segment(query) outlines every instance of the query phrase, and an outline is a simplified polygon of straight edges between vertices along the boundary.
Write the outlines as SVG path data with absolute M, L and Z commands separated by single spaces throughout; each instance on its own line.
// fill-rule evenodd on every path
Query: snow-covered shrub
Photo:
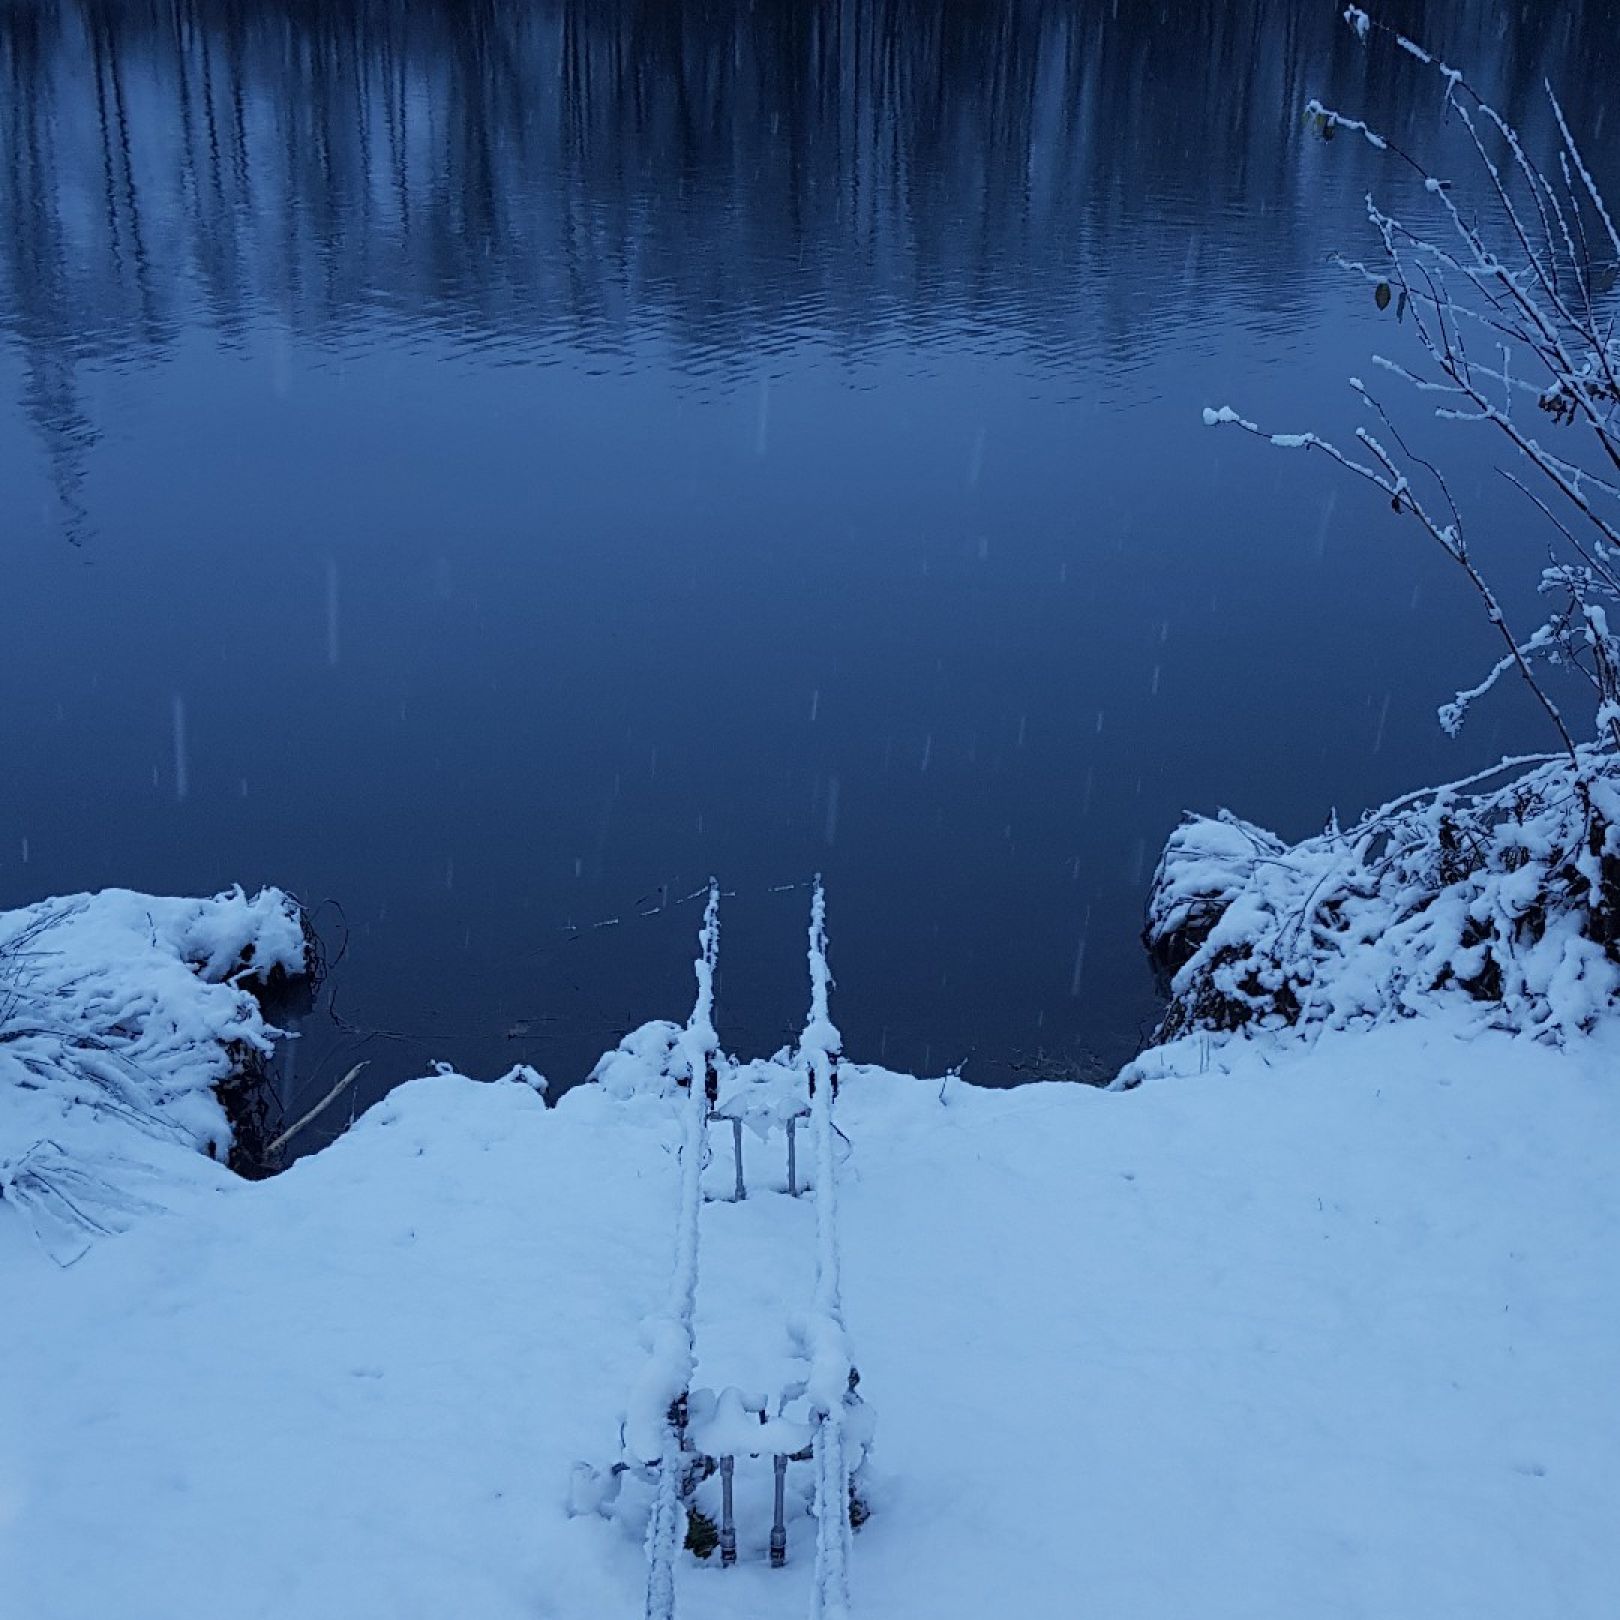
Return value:
M 1523 681 L 1543 711 L 1561 752 L 1510 763 L 1469 782 L 1415 795 L 1293 846 L 1232 816 L 1190 819 L 1170 839 L 1155 875 L 1144 939 L 1170 983 L 1171 1001 L 1155 1042 L 1202 1030 L 1353 1023 L 1413 1012 L 1430 995 L 1461 993 L 1487 1005 L 1495 1021 L 1555 1036 L 1587 1028 L 1620 987 L 1620 643 L 1609 621 L 1620 608 L 1620 345 L 1613 292 L 1620 236 L 1551 87 L 1552 156 L 1544 165 L 1461 73 L 1353 5 L 1344 15 L 1358 39 L 1417 64 L 1435 80 L 1437 116 L 1448 124 L 1479 185 L 1480 205 L 1458 203 L 1454 182 L 1359 119 L 1311 100 L 1305 116 L 1324 140 L 1343 130 L 1361 138 L 1408 184 L 1410 207 L 1397 212 L 1366 199 L 1380 254 L 1371 264 L 1341 259 L 1419 351 L 1413 362 L 1374 356 L 1377 371 L 1431 403 L 1440 422 L 1491 435 L 1506 455 L 1497 470 L 1522 504 L 1526 571 L 1552 606 L 1538 626 L 1518 630 L 1480 566 L 1443 466 L 1411 443 L 1374 389 L 1352 376 L 1352 393 L 1371 418 L 1347 450 L 1312 432 L 1270 434 L 1228 406 L 1204 410 L 1206 424 L 1243 430 L 1283 449 L 1318 454 L 1371 486 L 1460 570 L 1503 648 L 1486 677 L 1440 707 L 1440 725 L 1455 736 L 1472 705 L 1509 673 Z M 1554 681 L 1577 691 L 1578 710 L 1558 691 Z
M 1342 1027 L 1410 1015 L 1436 994 L 1464 994 L 1483 1004 L 1491 1023 L 1557 1038 L 1586 1029 L 1620 991 L 1620 768 L 1611 752 L 1588 746 L 1575 762 L 1553 755 L 1493 789 L 1476 781 L 1406 796 L 1343 830 L 1335 827 L 1292 846 L 1232 816 L 1190 818 L 1170 839 L 1155 873 L 1145 937 L 1151 954 L 1170 978 L 1171 1002 L 1155 1039 L 1162 1042 L 1199 1030 L 1227 1031 L 1303 1026 Z
M 243 1139 L 263 1127 L 264 1070 L 277 1034 L 266 1017 L 259 997 L 313 974 L 316 960 L 301 908 L 287 895 L 269 888 L 252 897 L 237 888 L 208 900 L 164 898 L 117 890 L 78 895 L 0 914 L 0 1200 L 27 1212 L 34 1224 L 96 1232 L 126 1204 L 112 1169 L 143 1157 L 143 1144 L 174 1145 L 252 1169 L 254 1143 Z

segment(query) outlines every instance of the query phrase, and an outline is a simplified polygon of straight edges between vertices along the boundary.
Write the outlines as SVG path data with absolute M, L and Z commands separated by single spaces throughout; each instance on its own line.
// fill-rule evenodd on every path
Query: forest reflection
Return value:
M 1123 350 L 1141 339 L 1145 322 L 1196 307 L 1227 254 L 1287 263 L 1315 263 L 1322 251 L 1293 138 L 1302 99 L 1325 64 L 1344 94 L 1384 107 L 1389 95 L 1330 7 L 1269 0 L 1206 0 L 1177 4 L 808 0 L 728 4 L 563 0 L 521 8 L 482 0 L 283 5 L 227 0 L 85 0 L 57 7 L 24 3 L 0 9 L 3 321 L 32 349 L 98 354 L 165 344 L 201 308 L 224 336 L 266 305 L 307 334 L 343 334 L 383 313 L 428 320 L 475 340 L 521 342 L 543 333 L 610 348 L 652 318 L 702 365 L 813 326 L 858 345 L 876 330 L 988 317 L 1044 345 L 1061 346 L 1081 306 Z M 1542 73 L 1561 59 L 1585 63 L 1575 98 L 1609 82 L 1616 37 L 1606 5 L 1510 7 L 1495 39 L 1492 6 L 1398 6 L 1404 24 L 1474 47 L 1509 115 L 1536 126 Z M 1115 275 L 1141 235 L 1160 236 L 1174 276 Z M 36 404 L 46 410 L 64 382 L 42 374 Z

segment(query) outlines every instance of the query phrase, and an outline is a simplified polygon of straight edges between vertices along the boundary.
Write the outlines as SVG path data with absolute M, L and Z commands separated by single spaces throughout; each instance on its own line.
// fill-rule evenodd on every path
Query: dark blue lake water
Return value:
M 1419 143 L 1438 127 L 1431 88 L 1357 44 L 1331 4 L 813 0 L 689 3 L 0 3 L 1 904 L 109 883 L 176 892 L 273 881 L 319 903 L 344 1025 L 312 1016 L 299 1060 L 306 1083 L 367 1056 L 372 1093 L 440 1056 L 482 1073 L 525 1059 L 567 1084 L 626 1026 L 688 1006 L 697 889 L 712 870 L 726 887 L 720 1027 L 734 1048 L 774 1049 L 803 1016 L 805 879 L 827 872 L 840 1017 L 852 1055 L 988 1081 L 1107 1070 L 1131 1053 L 1156 1008 L 1136 931 L 1157 848 L 1184 808 L 1227 805 L 1291 834 L 1544 738 L 1511 694 L 1446 740 L 1433 709 L 1495 656 L 1467 592 L 1388 510 L 1317 463 L 1201 426 L 1201 407 L 1229 402 L 1281 428 L 1344 426 L 1347 375 L 1407 337 L 1326 256 L 1368 249 L 1363 192 L 1400 183 L 1361 142 L 1313 139 L 1300 109 L 1318 91 Z M 1600 172 L 1614 171 L 1615 7 L 1457 3 L 1393 8 L 1538 134 L 1542 74 L 1557 78 Z M 1482 446 L 1457 463 L 1487 551 L 1518 523 Z

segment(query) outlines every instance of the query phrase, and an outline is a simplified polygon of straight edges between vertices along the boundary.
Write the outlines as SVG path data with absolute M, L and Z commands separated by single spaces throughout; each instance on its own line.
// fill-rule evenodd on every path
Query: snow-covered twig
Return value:
M 267 1162 L 273 1162 L 286 1145 L 290 1141 L 324 1112 L 354 1081 L 367 1066 L 370 1060 L 365 1060 L 350 1068 L 319 1101 L 292 1125 L 277 1135 L 265 1148 L 264 1155 Z
M 1313 433 L 1291 434 L 1271 433 L 1227 407 L 1203 411 L 1207 425 L 1234 425 L 1278 448 L 1316 450 L 1389 495 L 1393 510 L 1410 512 L 1453 561 L 1459 565 L 1484 603 L 1488 619 L 1508 646 L 1507 660 L 1518 669 L 1552 723 L 1572 758 L 1576 745 L 1555 703 L 1531 670 L 1523 645 L 1512 631 L 1492 588 L 1468 555 L 1453 505 L 1453 522 L 1443 523 L 1427 509 L 1392 455 L 1380 441 L 1364 429 L 1357 429 L 1357 438 L 1372 454 L 1377 466 L 1353 459 L 1329 441 Z M 1368 398 L 1358 379 L 1351 381 L 1357 392 Z
M 1607 469 L 1620 470 L 1620 345 L 1612 316 L 1604 320 L 1585 216 L 1592 214 L 1620 264 L 1620 237 L 1550 84 L 1546 92 L 1561 141 L 1557 179 L 1535 162 L 1518 133 L 1458 70 L 1353 4 L 1343 18 L 1363 43 L 1377 35 L 1439 77 L 1442 109 L 1452 113 L 1487 189 L 1484 216 L 1463 208 L 1452 181 L 1360 119 L 1311 98 L 1305 111 L 1323 136 L 1350 129 L 1417 177 L 1438 224 L 1412 226 L 1369 196 L 1366 211 L 1383 249 L 1383 266 L 1337 261 L 1373 283 L 1378 304 L 1409 322 L 1432 373 L 1379 355 L 1374 364 L 1420 393 L 1446 396 L 1432 414 L 1442 422 L 1484 424 L 1510 447 L 1524 475 L 1500 469 L 1526 495 L 1575 563 L 1544 571 L 1566 601 L 1526 635 L 1510 628 L 1499 598 L 1469 550 L 1461 514 L 1438 464 L 1413 452 L 1381 400 L 1357 378 L 1351 385 L 1379 420 L 1378 432 L 1357 429 L 1358 451 L 1349 454 L 1317 433 L 1269 433 L 1228 407 L 1204 411 L 1206 423 L 1238 427 L 1279 447 L 1316 451 L 1383 492 L 1396 513 L 1414 518 L 1467 577 L 1506 650 L 1490 675 L 1441 708 L 1442 725 L 1455 732 L 1470 704 L 1510 669 L 1519 674 L 1539 703 L 1572 761 L 1586 728 L 1567 724 L 1541 669 L 1554 665 L 1584 673 L 1592 689 L 1598 739 L 1620 753 L 1620 646 L 1609 639 L 1607 606 L 1620 601 L 1620 483 Z M 1528 401 L 1573 442 L 1554 449 L 1522 417 Z M 1487 331 L 1500 364 L 1471 355 L 1467 335 Z M 1438 488 L 1445 510 L 1433 509 L 1422 491 Z M 1499 139 L 1509 161 L 1492 154 Z

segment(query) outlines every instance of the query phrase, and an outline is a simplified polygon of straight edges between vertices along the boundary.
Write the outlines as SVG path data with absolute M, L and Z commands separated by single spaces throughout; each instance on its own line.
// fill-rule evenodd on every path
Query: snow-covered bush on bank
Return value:
M 1587 747 L 1575 761 L 1555 755 L 1494 788 L 1482 780 L 1410 795 L 1341 830 L 1337 826 L 1293 846 L 1232 816 L 1190 819 L 1171 837 L 1155 874 L 1145 935 L 1150 951 L 1171 979 L 1171 1001 L 1157 1037 L 1165 1042 L 1192 1032 L 1308 1026 L 1344 1027 L 1417 1013 L 1434 995 L 1463 993 L 1484 1005 L 1490 1023 L 1559 1037 L 1587 1030 L 1620 989 L 1620 783 L 1604 751 Z
M 1442 464 L 1409 438 L 1373 387 L 1353 376 L 1349 386 L 1368 419 L 1346 449 L 1313 432 L 1270 433 L 1229 406 L 1204 409 L 1205 422 L 1321 457 L 1377 489 L 1393 511 L 1456 564 L 1503 648 L 1494 668 L 1438 711 L 1450 735 L 1504 674 L 1522 681 L 1543 711 L 1559 753 L 1511 762 L 1469 782 L 1411 795 L 1364 818 L 1293 846 L 1234 817 L 1192 818 L 1172 835 L 1155 874 L 1144 939 L 1172 986 L 1156 1043 L 1201 1031 L 1354 1023 L 1408 1014 L 1437 993 L 1473 997 L 1498 1025 L 1556 1036 L 1587 1028 L 1620 991 L 1620 647 L 1609 620 L 1620 610 L 1620 346 L 1613 293 L 1620 237 L 1556 95 L 1548 88 L 1553 154 L 1544 165 L 1460 72 L 1354 6 L 1344 16 L 1361 41 L 1420 67 L 1434 82 L 1437 112 L 1467 164 L 1474 197 L 1360 119 L 1311 100 L 1306 119 L 1324 140 L 1342 131 L 1367 143 L 1410 187 L 1410 209 L 1396 211 L 1366 199 L 1380 254 L 1372 262 L 1338 261 L 1371 286 L 1375 304 L 1415 341 L 1416 361 L 1373 356 L 1376 371 L 1417 396 L 1445 426 L 1489 435 L 1506 455 L 1497 470 L 1524 518 L 1525 571 L 1547 605 L 1541 624 L 1517 628 L 1480 564 Z
M 142 1159 L 150 1146 L 168 1144 L 225 1161 L 239 1157 L 262 1100 L 264 1069 L 277 1033 L 268 1022 L 258 998 L 314 971 L 313 950 L 298 903 L 273 888 L 251 897 L 235 889 L 209 899 L 164 898 L 117 890 L 67 897 L 0 914 L 0 1201 L 22 1211 L 43 1236 L 90 1232 L 118 1221 L 117 1166 Z

